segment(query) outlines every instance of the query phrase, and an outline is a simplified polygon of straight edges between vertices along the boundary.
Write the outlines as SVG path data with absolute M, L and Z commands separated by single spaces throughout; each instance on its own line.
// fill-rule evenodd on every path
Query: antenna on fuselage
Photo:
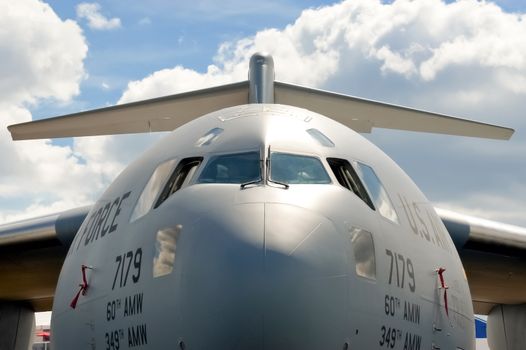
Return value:
M 274 103 L 274 81 L 275 77 L 274 68 L 274 62 L 272 56 L 267 53 L 258 52 L 252 55 L 250 60 L 248 77 L 249 83 L 249 104 L 258 103 Z

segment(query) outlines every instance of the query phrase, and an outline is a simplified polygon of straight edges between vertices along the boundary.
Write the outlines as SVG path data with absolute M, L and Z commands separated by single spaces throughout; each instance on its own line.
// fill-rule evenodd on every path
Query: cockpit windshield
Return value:
M 225 183 L 240 184 L 255 181 L 261 178 L 261 169 L 260 152 L 245 152 L 247 153 L 242 153 L 214 156 L 208 163 L 200 175 L 197 183 Z
M 270 180 L 285 184 L 327 184 L 332 183 L 320 160 L 315 157 L 284 153 L 276 152 L 272 152 L 270 156 Z

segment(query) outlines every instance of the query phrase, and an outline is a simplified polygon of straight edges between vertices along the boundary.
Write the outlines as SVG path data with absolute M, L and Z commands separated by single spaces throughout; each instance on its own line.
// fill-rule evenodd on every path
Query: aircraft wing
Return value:
M 202 115 L 223 108 L 249 103 L 249 81 L 237 83 L 114 106 L 62 116 L 23 123 L 9 126 L 13 140 L 18 140 L 137 133 L 161 131 L 170 131 Z M 509 139 L 513 133 L 513 129 L 478 122 L 400 106 L 279 82 L 274 82 L 274 99 L 276 103 L 304 108 L 327 116 L 359 132 L 371 132 L 373 128 L 385 128 L 495 139 Z
M 30 302 L 36 311 L 46 311 L 51 309 L 54 292 L 62 264 L 65 258 L 67 250 L 82 222 L 89 212 L 90 206 L 86 206 L 51 215 L 10 224 L 0 225 L 0 275 L 2 279 L 0 286 L 0 300 L 17 300 Z M 518 227 L 472 217 L 437 208 L 436 210 L 449 232 L 461 257 L 467 275 L 475 310 L 479 314 L 487 314 L 495 304 L 515 304 L 526 303 L 526 295 L 523 290 L 526 285 L 526 228 Z
M 460 255 L 468 280 L 472 297 L 475 314 L 488 314 L 492 307 L 498 304 L 521 304 L 526 303 L 526 295 L 525 291 L 526 283 L 526 228 L 515 226 L 468 216 L 441 209 L 435 208 L 450 234 Z
M 90 206 L 73 209 L 60 213 L 13 223 L 0 225 L 0 300 L 17 301 L 22 301 L 30 303 L 35 311 L 47 311 L 51 310 L 53 298 L 59 274 L 70 244 L 83 221 L 89 211 Z

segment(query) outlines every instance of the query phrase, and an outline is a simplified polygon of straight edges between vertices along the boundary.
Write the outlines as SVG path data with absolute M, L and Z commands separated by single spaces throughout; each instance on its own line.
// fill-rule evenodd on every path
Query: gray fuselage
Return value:
M 124 170 L 93 207 L 77 234 L 62 268 L 54 300 L 52 322 L 52 341 L 54 350 L 73 349 L 375 349 L 474 349 L 473 310 L 468 286 L 458 254 L 445 228 L 428 201 L 411 180 L 389 157 L 359 134 L 332 120 L 307 110 L 283 105 L 255 104 L 228 108 L 203 116 L 175 130 Z M 212 179 L 204 175 L 208 165 L 222 155 L 259 154 L 257 180 L 241 185 L 223 164 L 215 166 Z M 351 185 L 345 186 L 335 172 L 352 167 L 368 192 L 360 197 Z M 318 181 L 309 172 L 311 167 L 297 174 L 299 179 L 277 178 L 278 165 L 285 172 L 293 168 L 298 164 L 320 164 Z M 74 309 L 69 305 L 82 283 L 81 265 L 86 265 L 87 288 Z M 446 298 L 437 271 L 445 268 L 442 275 L 448 287 Z M 179 184 L 161 200 L 162 192 L 175 183 Z M 177 167 L 186 178 L 171 176 Z M 375 188 L 367 185 L 376 178 L 381 185 Z M 267 157 L 276 153 L 275 166 Z M 277 163 L 277 155 L 284 155 L 285 162 Z M 286 155 L 294 155 L 288 165 Z

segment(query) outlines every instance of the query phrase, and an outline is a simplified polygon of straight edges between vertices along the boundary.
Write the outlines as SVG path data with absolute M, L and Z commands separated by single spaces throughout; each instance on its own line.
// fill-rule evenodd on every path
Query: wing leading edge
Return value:
M 437 213 L 441 218 L 449 232 L 459 253 L 468 279 L 475 312 L 479 314 L 488 314 L 493 307 L 499 304 L 521 304 L 526 303 L 526 295 L 524 291 L 526 287 L 526 228 L 501 223 L 468 216 L 437 208 Z
M 8 224 L 0 225 L 0 300 L 15 301 L 22 301 L 31 304 L 35 311 L 47 311 L 51 310 L 55 289 L 60 271 L 70 244 L 83 221 L 89 211 L 90 206 L 69 210 L 64 212 Z

